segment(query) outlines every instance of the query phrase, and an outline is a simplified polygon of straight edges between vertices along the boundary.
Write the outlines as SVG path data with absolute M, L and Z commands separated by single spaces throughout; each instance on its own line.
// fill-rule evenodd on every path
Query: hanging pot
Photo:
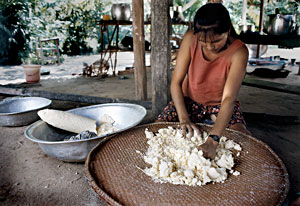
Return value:
M 112 7 L 111 11 L 112 17 L 115 20 L 125 20 L 129 21 L 131 16 L 131 13 L 130 4 L 122 3 L 118 4 L 113 4 Z
M 279 14 L 271 14 L 273 15 L 268 15 L 268 22 L 266 26 L 267 26 L 267 31 L 269 34 L 278 35 L 283 35 L 287 34 L 292 33 L 295 31 L 295 24 L 296 16 L 292 14 L 287 15 Z

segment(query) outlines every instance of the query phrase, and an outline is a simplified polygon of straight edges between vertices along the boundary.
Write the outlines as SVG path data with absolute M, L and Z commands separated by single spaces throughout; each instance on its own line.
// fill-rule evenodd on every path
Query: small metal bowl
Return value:
M 124 131 L 137 125 L 141 122 L 146 115 L 147 112 L 145 108 L 142 106 L 134 104 L 120 103 L 111 103 L 107 104 L 103 104 L 90 106 L 69 110 L 67 111 L 96 120 L 98 125 L 100 123 L 100 119 L 104 113 L 112 117 L 115 121 L 114 126 L 118 128 L 119 130 L 115 132 L 108 134 L 88 139 L 78 140 L 65 141 L 63 140 L 77 134 L 64 131 L 60 129 L 53 127 L 49 125 L 43 121 L 39 121 L 31 125 L 26 129 L 24 133 L 27 138 L 32 141 L 39 143 L 40 146 L 44 153 L 48 155 L 63 161 L 68 162 L 84 162 L 92 148 L 98 144 L 104 137 L 109 135 Z
M 39 118 L 37 114 L 38 110 L 46 108 L 50 105 L 52 101 L 48 99 L 39 97 L 15 97 L 11 98 L 7 98 L 0 102 L 0 125 L 3 126 L 21 126 L 28 125 L 38 120 Z

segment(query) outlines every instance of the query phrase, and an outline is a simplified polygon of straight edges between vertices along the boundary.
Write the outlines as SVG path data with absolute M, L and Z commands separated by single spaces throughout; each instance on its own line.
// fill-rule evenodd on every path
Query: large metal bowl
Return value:
M 38 120 L 39 118 L 37 114 L 38 110 L 46 108 L 50 105 L 52 101 L 48 99 L 39 97 L 15 97 L 11 98 L 7 98 L 0 102 L 0 125 L 3 126 L 21 126 L 28 125 Z
M 25 136 L 30 140 L 38 143 L 45 154 L 56 158 L 63 161 L 68 162 L 84 162 L 89 153 L 93 147 L 97 145 L 105 136 L 120 132 L 126 130 L 135 126 L 139 124 L 143 119 L 146 115 L 147 112 L 145 108 L 139 105 L 134 104 L 122 103 L 110 103 L 108 104 L 103 104 L 85 107 L 69 110 L 68 111 L 79 115 L 91 118 L 97 120 L 97 124 L 99 124 L 100 119 L 103 114 L 106 114 L 112 117 L 115 121 L 114 126 L 120 129 L 116 132 L 88 139 L 83 140 L 63 141 L 68 137 L 72 136 L 74 133 L 67 132 L 53 127 L 49 125 L 43 121 L 39 121 L 29 126 L 25 131 Z

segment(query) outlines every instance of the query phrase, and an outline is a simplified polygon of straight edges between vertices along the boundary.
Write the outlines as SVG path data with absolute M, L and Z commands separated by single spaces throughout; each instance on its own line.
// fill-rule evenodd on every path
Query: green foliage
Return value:
M 273 14 L 275 14 L 275 9 L 278 8 L 280 13 L 283 14 L 294 14 L 298 15 L 298 23 L 300 22 L 299 19 L 300 15 L 299 14 L 300 10 L 299 4 L 300 6 L 300 0 L 267 0 L 269 1 L 265 1 L 264 8 L 264 21 L 266 22 L 268 18 L 268 15 Z M 257 27 L 259 23 L 260 7 L 260 0 L 250 0 L 248 1 L 248 5 L 247 22 L 255 24 Z
M 70 22 L 68 26 L 67 27 L 67 37 L 63 45 L 63 51 L 65 54 L 72 55 L 77 55 L 85 53 L 89 50 L 85 41 L 88 35 L 87 30 L 87 24 L 89 19 L 85 12 L 82 8 L 78 7 L 74 6 L 76 7 L 71 8 L 71 11 L 66 11 L 70 8 L 63 8 L 66 9 L 62 11 L 62 14 L 65 14 L 67 12 L 71 14 L 69 15 L 61 18 L 59 14 L 58 18 L 61 20 Z
M 34 26 L 34 34 L 33 38 L 36 39 L 39 37 L 43 38 L 58 37 L 60 38 L 62 53 L 69 55 L 76 55 L 85 54 L 91 52 L 92 48 L 88 46 L 88 39 L 98 39 L 97 22 L 100 18 L 103 10 L 103 3 L 95 0 L 90 0 L 86 1 L 82 0 L 73 1 L 69 0 L 59 0 L 50 2 L 50 1 L 41 0 L 37 2 L 33 8 L 33 14 L 32 19 L 35 20 L 31 23 L 38 26 Z
M 283 14 L 293 14 L 298 13 L 297 8 L 300 2 L 299 0 L 279 0 L 272 0 L 268 2 L 265 7 L 265 13 L 268 14 L 274 14 L 275 12 L 275 8 L 278 8 L 280 13 Z
M 193 22 L 194 18 L 195 15 L 197 11 L 206 1 L 200 1 L 198 0 L 189 8 L 183 12 L 183 16 L 185 21 L 188 21 Z M 184 25 L 175 25 L 172 27 L 173 31 L 173 35 L 177 36 L 178 35 L 182 37 L 185 33 L 187 31 L 188 27 Z M 182 8 L 192 0 L 174 0 L 174 4 L 173 2 L 174 7 L 181 6 Z
M 29 46 L 28 46 L 30 34 L 28 30 L 28 17 L 29 5 L 27 2 L 17 1 L 12 0 L 6 1 L 2 0 L 0 3 L 0 49 L 0 65 L 8 65 L 21 64 L 24 59 L 28 56 L 29 50 Z
M 185 21 L 193 21 L 194 19 L 194 15 L 195 15 L 197 10 L 203 5 L 204 5 L 206 1 L 199 1 L 199 0 L 195 2 L 190 8 L 183 12 L 184 18 L 185 16 Z M 181 6 L 183 7 L 191 1 L 189 0 L 175 0 L 174 2 L 174 6 Z

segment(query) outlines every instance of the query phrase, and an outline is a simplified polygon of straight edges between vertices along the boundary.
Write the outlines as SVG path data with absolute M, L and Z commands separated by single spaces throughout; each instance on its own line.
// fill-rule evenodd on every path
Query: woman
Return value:
M 246 72 L 246 68 L 248 60 L 248 51 L 243 42 L 236 38 L 236 34 L 232 26 L 229 14 L 226 8 L 221 3 L 208 3 L 200 8 L 197 12 L 194 19 L 194 31 L 187 32 L 181 44 L 180 50 L 178 54 L 176 66 L 172 77 L 171 88 L 172 101 L 169 104 L 159 116 L 157 121 L 179 121 L 185 136 L 185 131 L 193 132 L 194 129 L 199 134 L 199 130 L 194 123 L 201 122 L 204 118 L 209 117 L 215 122 L 206 143 L 201 146 L 205 156 L 212 159 L 215 157 L 219 139 L 224 131 L 226 127 L 250 134 L 246 128 L 246 124 L 240 110 L 240 106 L 237 98 L 240 87 Z

